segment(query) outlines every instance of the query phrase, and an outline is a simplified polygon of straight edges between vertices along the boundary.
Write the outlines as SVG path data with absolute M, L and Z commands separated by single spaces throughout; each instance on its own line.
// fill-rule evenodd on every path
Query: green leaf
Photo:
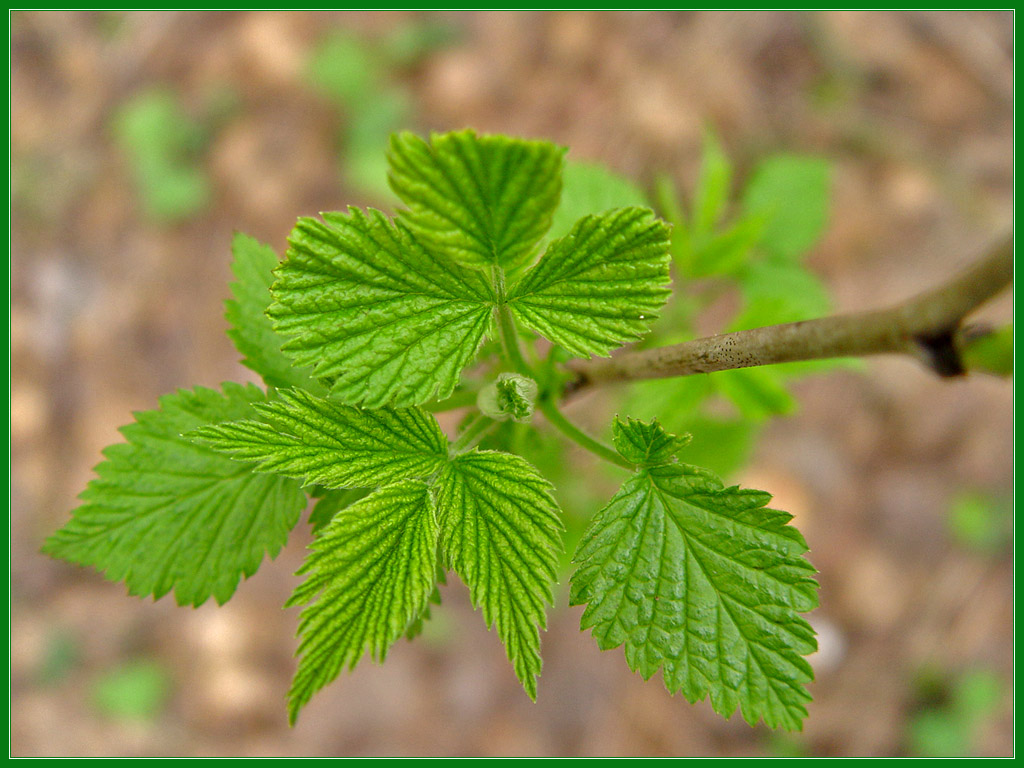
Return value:
M 266 313 L 271 301 L 270 289 L 273 282 L 273 270 L 280 262 L 272 248 L 242 233 L 236 233 L 232 241 L 233 262 L 231 267 L 236 279 L 230 286 L 233 297 L 225 302 L 225 316 L 231 326 L 227 332 L 239 353 L 243 355 L 242 363 L 260 375 L 266 384 L 276 387 L 298 387 L 320 394 L 324 392 L 323 387 L 311 379 L 311 369 L 296 367 L 281 350 L 283 339 L 275 333 L 272 322 Z
M 617 418 L 616 427 L 613 432 L 613 442 L 617 451 L 625 458 L 633 464 L 644 467 L 671 463 L 676 452 L 690 442 L 690 435 L 678 436 L 668 433 L 661 427 L 656 419 L 646 423 L 635 419 L 627 418 L 625 422 Z
M 758 165 L 744 193 L 743 206 L 745 214 L 762 218 L 764 222 L 760 246 L 772 255 L 785 260 L 794 260 L 803 255 L 819 240 L 825 228 L 829 204 L 829 163 L 819 158 L 797 155 L 784 154 L 767 158 Z
M 232 596 L 241 577 L 254 574 L 265 555 L 276 556 L 307 502 L 296 481 L 255 473 L 249 468 L 180 436 L 203 425 L 254 416 L 253 403 L 265 402 L 265 394 L 256 387 L 225 383 L 223 393 L 208 389 L 183 390 L 161 398 L 159 410 L 136 413 L 136 421 L 120 430 L 128 442 L 108 447 L 104 452 L 106 460 L 96 467 L 97 475 L 80 497 L 85 503 L 76 510 L 70 522 L 48 539 L 42 551 L 56 557 L 102 570 L 108 579 L 125 581 L 132 595 L 161 597 L 173 589 L 178 604 L 199 606 L 211 595 L 221 604 Z
M 804 687 L 814 676 L 804 656 L 817 649 L 813 630 L 799 614 L 818 605 L 814 569 L 803 556 L 808 547 L 797 530 L 787 525 L 789 514 L 765 508 L 769 494 L 725 486 L 711 472 L 687 465 L 667 463 L 636 471 L 592 522 L 573 557 L 579 566 L 572 578 L 570 604 L 587 604 L 580 627 L 590 629 L 603 651 L 623 644 L 628 665 L 648 680 L 661 667 L 666 687 L 693 702 L 709 696 L 715 710 L 728 718 L 738 707 L 751 725 L 762 718 L 769 726 L 800 730 L 810 696 Z M 654 427 L 648 440 L 652 447 L 666 438 Z M 617 421 L 615 430 L 621 434 L 625 426 Z
M 443 134 L 432 134 L 430 144 L 408 131 L 391 136 L 389 158 L 391 187 L 410 210 L 401 217 L 413 229 L 424 246 L 457 262 L 485 266 L 496 265 L 510 271 L 529 261 L 544 233 L 548 230 L 559 199 L 564 149 L 544 141 L 529 141 L 497 135 L 478 136 L 472 129 Z
M 157 662 L 145 660 L 137 660 L 105 672 L 93 683 L 91 693 L 92 705 L 104 716 L 117 720 L 156 721 L 164 709 L 171 693 L 172 679 L 168 671 Z
M 379 88 L 372 98 L 360 102 L 357 108 L 350 109 L 344 139 L 344 149 L 341 165 L 344 178 L 357 189 L 366 194 L 373 195 L 375 199 L 393 203 L 394 196 L 387 181 L 388 162 L 385 154 L 391 133 L 409 120 L 412 110 L 409 95 L 393 86 Z
M 729 477 L 747 465 L 762 427 L 759 423 L 744 418 L 722 418 L 697 414 L 674 421 L 675 428 L 691 433 L 694 437 L 681 453 L 682 459 L 688 463 L 707 468 L 724 477 Z
M 657 173 L 654 179 L 653 196 L 654 208 L 660 217 L 666 220 L 671 226 L 670 251 L 674 260 L 681 266 L 687 266 L 692 248 L 690 226 L 686 219 L 686 215 L 680 202 L 675 182 L 670 175 L 663 173 Z
M 376 59 L 372 48 L 355 35 L 345 32 L 336 32 L 320 43 L 313 52 L 307 67 L 307 77 L 312 86 L 345 109 L 357 108 L 363 103 L 373 98 L 382 76 L 382 67 Z
M 516 319 L 575 355 L 606 354 L 625 343 L 637 340 L 646 331 L 669 295 L 669 230 L 648 208 L 627 208 L 585 217 L 575 225 L 569 235 L 553 242 L 537 264 L 510 292 L 509 304 Z
M 731 275 L 742 270 L 748 263 L 752 254 L 752 250 L 760 238 L 763 224 L 760 219 L 752 217 L 742 218 L 720 233 L 710 233 L 701 237 L 691 237 L 691 248 L 682 260 L 676 259 L 686 275 L 693 277 L 713 277 Z
M 999 376 L 1010 377 L 1013 372 L 1013 324 L 1008 324 L 996 330 L 967 339 L 961 351 L 964 367 L 969 371 L 984 372 Z
M 369 491 L 363 488 L 352 488 L 350 489 L 322 489 L 314 507 L 309 516 L 308 521 L 314 534 L 320 534 L 338 512 L 366 496 Z
M 330 382 L 332 395 L 343 402 L 370 407 L 414 405 L 452 394 L 462 368 L 472 360 L 490 325 L 494 296 L 481 273 L 456 265 L 423 249 L 404 225 L 391 223 L 381 212 L 370 209 L 368 215 L 351 208 L 348 214 L 324 213 L 324 223 L 308 218 L 301 219 L 290 237 L 291 248 L 276 274 L 270 313 L 278 332 L 290 338 L 284 349 L 299 365 L 312 365 L 316 376 Z
M 701 166 L 694 195 L 692 222 L 693 231 L 697 236 L 711 233 L 722 219 L 729 198 L 732 173 L 731 164 L 716 135 L 708 129 L 704 134 Z
M 824 316 L 832 312 L 832 302 L 828 291 L 819 277 L 800 264 L 763 260 L 747 263 L 737 276 L 745 303 L 744 307 L 728 326 L 728 331 L 740 330 L 800 321 Z
M 147 216 L 159 222 L 170 223 L 185 220 L 199 212 L 210 202 L 211 190 L 208 178 L 195 164 L 196 156 L 206 140 L 204 129 L 186 114 L 176 96 L 171 92 L 159 89 L 150 89 L 137 95 L 120 107 L 114 121 L 114 132 L 120 146 L 131 162 L 133 174 Z
M 426 609 L 429 597 L 435 586 L 438 528 L 428 487 L 422 481 L 406 480 L 378 490 L 337 514 L 322 534 L 310 544 L 311 553 L 298 573 L 307 577 L 288 600 L 287 606 L 309 603 L 300 613 L 298 654 L 302 656 L 289 693 L 289 714 L 291 724 L 314 693 L 337 677 L 343 667 L 353 668 L 366 651 L 377 661 L 382 663 L 389 648 Z
M 523 458 L 509 454 L 486 451 L 475 451 L 455 457 L 436 477 L 436 494 L 442 549 L 446 562 L 469 587 L 473 605 L 481 608 L 487 627 L 495 626 L 518 677 L 530 697 L 536 699 L 536 677 L 541 669 L 539 628 L 546 627 L 544 603 L 552 601 L 551 584 L 555 581 L 562 526 L 548 484 Z
M 316 484 L 332 488 L 373 487 L 403 479 L 431 475 L 447 458 L 447 440 L 432 415 L 417 408 L 365 410 L 324 400 L 299 390 L 281 390 L 280 400 L 256 406 L 260 420 L 236 421 L 207 426 L 191 432 L 188 436 L 242 461 L 254 463 L 259 471 L 301 479 L 305 485 Z
M 785 373 L 772 366 L 764 366 L 716 372 L 713 377 L 716 389 L 724 396 L 733 403 L 741 416 L 749 420 L 758 421 L 777 415 L 782 415 L 794 412 L 797 403 L 785 385 Z
M 436 584 L 428 599 L 428 603 L 420 615 L 415 618 L 408 626 L 403 634 L 406 639 L 411 641 L 422 634 L 427 623 L 432 617 L 431 605 L 441 605 L 442 600 L 439 588 Z M 446 572 L 442 569 L 438 569 L 437 576 L 437 581 L 442 584 L 446 584 Z
M 646 207 L 648 202 L 643 192 L 627 178 L 611 170 L 602 164 L 568 159 L 563 169 L 561 200 L 554 214 L 551 227 L 547 234 L 547 239 L 556 239 L 567 235 L 579 219 L 588 215 L 613 209 L 629 207 Z

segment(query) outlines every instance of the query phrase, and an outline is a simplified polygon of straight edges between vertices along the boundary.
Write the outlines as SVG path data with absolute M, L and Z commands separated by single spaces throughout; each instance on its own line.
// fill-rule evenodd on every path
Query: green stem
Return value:
M 565 417 L 552 400 L 545 398 L 539 401 L 538 406 L 549 422 L 565 436 L 585 449 L 610 462 L 628 470 L 636 468 L 613 449 L 585 433 Z
M 468 425 L 451 445 L 449 451 L 452 456 L 466 452 L 475 446 L 498 422 L 479 413 Z
M 1013 277 L 1014 246 L 1012 232 L 997 243 L 987 255 L 964 272 L 936 288 L 887 309 L 841 315 L 729 333 L 667 346 L 627 352 L 612 358 L 570 362 L 569 366 L 578 376 L 565 390 L 573 394 L 588 386 L 623 381 L 682 376 L 740 368 L 806 360 L 892 353 L 916 355 L 942 377 L 964 374 L 964 363 L 956 346 L 959 329 L 965 316 L 1009 285 Z
M 506 359 L 518 373 L 536 380 L 537 375 L 523 356 L 516 327 L 505 299 L 504 271 L 496 266 L 492 270 L 493 282 L 498 301 L 496 308 L 498 329 Z M 542 393 L 537 405 L 549 422 L 565 436 L 585 449 L 614 464 L 630 470 L 635 468 L 613 449 L 585 433 L 565 417 L 551 399 L 549 393 Z
M 492 269 L 492 277 L 497 300 L 495 309 L 497 316 L 497 324 L 502 347 L 508 363 L 512 365 L 515 371 L 536 380 L 536 376 L 531 367 L 524 357 L 519 344 L 519 338 L 511 312 L 505 300 L 505 278 L 503 269 L 495 265 Z

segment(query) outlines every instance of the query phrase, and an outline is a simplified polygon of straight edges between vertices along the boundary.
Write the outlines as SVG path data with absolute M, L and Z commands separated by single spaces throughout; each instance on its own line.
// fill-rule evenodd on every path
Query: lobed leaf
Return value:
M 447 564 L 456 571 L 469 588 L 473 604 L 482 609 L 486 626 L 495 626 L 518 677 L 530 697 L 536 699 L 536 678 L 541 668 L 539 629 L 546 626 L 544 603 L 552 601 L 551 584 L 555 581 L 562 526 L 548 484 L 530 464 L 516 455 L 486 451 L 475 451 L 455 457 L 438 475 L 435 483 L 442 552 Z
M 366 215 L 353 207 L 348 214 L 324 213 L 324 223 L 308 218 L 301 219 L 289 239 L 291 247 L 277 273 L 269 315 L 274 319 L 276 330 L 290 338 L 284 349 L 300 365 L 313 365 L 315 376 L 329 382 L 332 396 L 346 403 L 368 407 L 409 406 L 450 395 L 458 382 L 460 371 L 473 358 L 489 327 L 494 297 L 488 283 L 480 273 L 454 264 L 423 249 L 403 225 L 390 222 L 382 213 L 371 209 Z
M 418 408 L 365 410 L 324 400 L 299 390 L 281 390 L 279 400 L 256 407 L 260 419 L 221 423 L 194 430 L 189 436 L 237 459 L 254 463 L 259 471 L 301 479 L 304 485 L 317 484 L 331 488 L 373 487 L 403 479 L 431 475 L 446 460 L 448 442 L 434 418 Z
M 105 460 L 95 468 L 97 476 L 79 497 L 84 501 L 68 523 L 47 540 L 42 551 L 55 557 L 98 568 L 111 580 L 124 580 L 132 595 L 161 597 L 173 589 L 178 604 L 199 606 L 212 595 L 221 604 L 232 596 L 241 577 L 254 574 L 266 553 L 276 557 L 307 501 L 296 481 L 253 473 L 250 468 L 181 437 L 182 433 L 219 421 L 252 417 L 254 404 L 265 402 L 265 394 L 256 387 L 225 383 L 223 393 L 201 387 L 161 397 L 159 410 L 135 413 L 136 422 L 120 429 L 127 441 L 104 450 Z
M 280 262 L 273 249 L 242 233 L 236 233 L 232 241 L 232 270 L 237 280 L 230 285 L 233 298 L 225 302 L 225 316 L 230 325 L 227 333 L 242 356 L 242 363 L 260 375 L 267 385 L 277 387 L 298 387 L 322 395 L 325 389 L 311 378 L 311 369 L 294 366 L 281 349 L 284 340 L 275 331 L 272 322 L 266 313 L 271 301 L 270 289 L 273 282 L 273 270 Z
M 817 649 L 813 630 L 800 615 L 818 605 L 813 567 L 803 556 L 808 548 L 799 532 L 788 524 L 789 514 L 765 508 L 769 494 L 725 486 L 711 472 L 683 464 L 662 464 L 637 471 L 593 520 L 573 556 L 579 566 L 571 581 L 570 604 L 586 604 L 580 627 L 590 628 L 600 648 L 606 650 L 623 644 L 628 665 L 648 680 L 661 667 L 666 687 L 672 692 L 681 691 L 691 703 L 709 696 L 715 710 L 728 718 L 738 707 L 751 725 L 762 719 L 770 726 L 800 730 L 810 696 L 805 687 L 814 677 L 805 655 Z M 654 430 L 649 443 L 660 440 Z
M 289 693 L 289 715 L 291 724 L 314 693 L 337 677 L 343 667 L 353 668 L 366 652 L 381 663 L 390 648 L 424 612 L 436 582 L 438 527 L 429 490 L 421 480 L 405 480 L 380 489 L 339 512 L 310 546 L 311 553 L 298 573 L 307 577 L 288 601 L 287 606 L 309 603 L 300 613 L 298 654 L 302 656 Z
M 498 135 L 477 135 L 473 130 L 432 134 L 430 144 L 409 131 L 392 135 L 389 154 L 389 181 L 394 191 L 409 208 L 401 217 L 427 249 L 459 263 L 515 269 L 531 259 L 541 238 L 551 225 L 553 213 L 559 202 L 564 149 L 545 141 L 529 141 Z
M 648 423 L 629 418 L 624 421 L 617 417 L 613 431 L 613 440 L 616 450 L 630 462 L 639 466 L 654 466 L 675 462 L 674 454 L 691 440 L 690 435 L 676 436 L 668 433 L 661 427 L 656 419 Z
M 539 261 L 509 293 L 509 306 L 518 321 L 578 356 L 605 355 L 622 344 L 640 339 L 669 295 L 669 229 L 647 208 L 624 208 L 586 217 L 579 221 L 568 235 L 552 243 Z

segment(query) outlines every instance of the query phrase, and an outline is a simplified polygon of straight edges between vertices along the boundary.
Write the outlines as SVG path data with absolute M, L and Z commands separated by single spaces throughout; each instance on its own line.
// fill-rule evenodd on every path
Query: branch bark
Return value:
M 747 367 L 816 359 L 893 353 L 915 355 L 941 376 L 953 376 L 965 373 L 959 352 L 961 323 L 968 314 L 1009 285 L 1013 276 L 1013 232 L 1002 238 L 970 268 L 941 285 L 887 309 L 841 315 L 702 338 L 669 346 L 625 353 L 616 357 L 571 362 L 569 366 L 577 375 L 564 390 L 567 396 L 590 386 L 620 381 L 682 376 Z

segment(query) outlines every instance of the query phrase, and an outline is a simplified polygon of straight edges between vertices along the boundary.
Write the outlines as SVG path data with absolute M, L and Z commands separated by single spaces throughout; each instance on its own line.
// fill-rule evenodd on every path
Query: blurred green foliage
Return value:
M 952 678 L 938 670 L 930 669 L 922 672 L 916 682 L 919 709 L 909 722 L 907 733 L 907 750 L 911 755 L 919 757 L 965 757 L 974 754 L 979 730 L 997 712 L 1006 687 L 993 671 L 986 669 L 966 671 Z
M 819 317 L 832 313 L 832 303 L 825 285 L 803 262 L 825 231 L 829 210 L 829 164 L 821 158 L 791 154 L 771 155 L 756 164 L 746 185 L 737 188 L 732 163 L 715 133 L 705 132 L 700 169 L 687 205 L 677 185 L 664 175 L 656 179 L 653 200 L 660 214 L 673 225 L 674 297 L 643 346 L 655 346 L 681 342 L 696 337 L 696 320 L 700 313 L 726 296 L 738 306 L 721 331 L 728 332 Z M 748 460 L 763 423 L 772 417 L 792 413 L 797 406 L 789 388 L 801 376 L 847 364 L 843 361 L 821 361 L 725 371 L 713 374 L 635 383 L 622 406 L 626 413 L 645 419 L 658 414 L 666 428 L 674 432 L 692 432 L 695 440 L 680 453 L 681 460 L 699 463 L 729 477 Z
M 552 225 L 546 236 L 546 240 L 553 240 L 568 234 L 573 225 L 581 218 L 590 214 L 618 207 L 637 206 L 647 207 L 649 203 L 644 192 L 630 181 L 601 164 L 567 159 L 563 172 L 563 188 L 559 206 L 556 210 L 552 220 Z
M 171 224 L 187 219 L 203 210 L 209 203 L 211 196 L 210 182 L 197 163 L 208 138 L 207 132 L 200 123 L 187 115 L 176 96 L 168 90 L 154 88 L 137 94 L 120 107 L 114 118 L 113 129 L 116 141 L 129 160 L 134 181 L 140 194 L 145 214 L 158 223 Z
M 345 126 L 340 139 L 342 151 L 341 170 L 344 181 L 360 192 L 382 200 L 394 199 L 387 184 L 387 164 L 385 151 L 390 133 L 413 125 L 413 106 L 411 96 L 399 77 L 434 50 L 450 44 L 456 38 L 456 29 L 449 24 L 433 20 L 410 22 L 400 25 L 383 37 L 369 37 L 345 30 L 334 31 L 323 39 L 314 50 L 307 65 L 307 79 L 311 86 L 335 106 L 344 116 Z
M 698 316 L 727 296 L 734 309 L 722 328 L 723 332 L 807 319 L 832 313 L 832 302 L 824 284 L 803 262 L 824 233 L 829 211 L 829 165 L 824 159 L 790 154 L 771 156 L 756 164 L 746 185 L 736 185 L 734 167 L 718 138 L 709 130 L 704 137 L 700 167 L 693 190 L 687 195 L 667 176 L 656 177 L 650 197 L 638 186 L 602 165 L 567 159 L 562 195 L 549 238 L 564 236 L 573 221 L 588 213 L 632 205 L 652 205 L 672 225 L 673 295 L 650 334 L 636 346 L 645 347 L 677 343 L 696 337 Z M 831 360 L 744 369 L 681 378 L 640 381 L 592 396 L 603 413 L 591 423 L 610 423 L 610 412 L 646 420 L 657 418 L 670 432 L 692 434 L 693 440 L 679 451 L 679 460 L 707 467 L 728 478 L 747 464 L 767 420 L 796 410 L 791 384 L 804 376 L 850 363 Z M 601 507 L 613 489 L 603 486 L 603 472 L 582 470 L 576 457 L 569 458 L 561 441 L 510 423 L 488 438 L 488 446 L 520 452 L 554 482 L 564 509 L 592 510 Z M 570 552 L 578 531 L 571 516 L 567 523 Z M 549 359 L 558 360 L 562 352 L 554 348 Z
M 965 368 L 969 371 L 976 371 L 989 373 L 1000 376 L 1011 376 L 1013 372 L 1013 326 L 1010 324 L 988 333 L 969 340 L 961 352 Z
M 137 720 L 154 720 L 163 712 L 171 692 L 171 677 L 164 667 L 155 662 L 147 660 L 136 660 L 107 671 L 94 681 L 91 692 L 91 700 L 94 707 L 99 713 L 112 719 Z
M 984 555 L 996 555 L 1009 549 L 1013 540 L 1013 507 L 1012 500 L 977 492 L 966 491 L 960 494 L 954 499 L 949 509 L 946 520 L 949 533 L 954 542 L 964 549 Z
M 765 740 L 765 748 L 766 756 L 774 758 L 806 758 L 812 756 L 800 737 L 793 734 L 786 734 L 774 732 L 769 732 Z
M 80 662 L 81 650 L 78 640 L 71 632 L 61 628 L 54 628 L 49 631 L 46 638 L 41 660 L 35 672 L 35 678 L 38 684 L 46 686 L 59 684 L 67 678 Z

